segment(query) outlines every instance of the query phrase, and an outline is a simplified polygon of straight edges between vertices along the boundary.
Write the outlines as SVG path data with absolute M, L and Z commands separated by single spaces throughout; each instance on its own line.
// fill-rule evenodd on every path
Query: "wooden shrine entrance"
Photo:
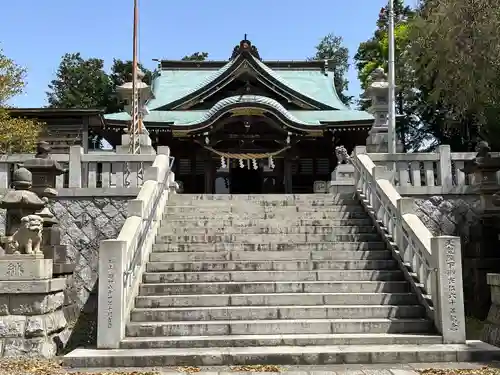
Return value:
M 274 168 L 270 168 L 266 165 L 258 164 L 256 170 L 251 162 L 243 162 L 242 168 L 238 160 L 231 160 L 229 164 L 226 168 L 222 168 L 218 167 L 214 172 L 214 177 L 212 182 L 208 182 L 209 187 L 213 187 L 212 193 L 221 194 L 272 194 L 285 193 L 283 169 L 283 159 L 276 159 Z

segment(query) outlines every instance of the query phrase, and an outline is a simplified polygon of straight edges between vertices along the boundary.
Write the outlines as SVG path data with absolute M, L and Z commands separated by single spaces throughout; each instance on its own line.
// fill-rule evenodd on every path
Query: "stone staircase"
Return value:
M 331 195 L 177 195 L 170 199 L 133 308 L 125 329 L 125 337 L 117 350 L 98 350 L 83 355 L 73 352 L 67 360 L 73 366 L 111 365 L 137 366 L 265 364 L 395 363 L 470 360 L 471 345 L 445 345 L 429 319 L 386 245 L 361 205 L 351 194 Z

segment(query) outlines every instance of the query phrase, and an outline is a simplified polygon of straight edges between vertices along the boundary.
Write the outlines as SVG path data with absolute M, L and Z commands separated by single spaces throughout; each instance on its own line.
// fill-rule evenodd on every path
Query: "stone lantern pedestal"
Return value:
M 464 294 L 466 314 L 482 320 L 487 316 L 491 302 L 490 289 L 487 283 L 487 273 L 500 272 L 500 208 L 494 194 L 500 190 L 496 175 L 500 168 L 500 158 L 492 157 L 488 145 L 483 142 L 478 145 L 478 153 L 475 159 L 465 165 L 463 172 L 473 175 L 474 180 L 473 191 L 479 195 L 480 203 L 478 213 L 478 220 L 469 227 L 469 236 L 464 241 L 462 249 L 464 281 Z
M 43 218 L 37 214 L 43 211 L 47 202 L 30 190 L 32 186 L 32 174 L 26 168 L 20 168 L 15 171 L 13 184 L 15 190 L 8 191 L 0 202 L 0 207 L 7 210 L 6 235 L 3 239 L 3 253 L 0 257 L 0 356 L 14 357 L 19 356 L 42 357 L 52 357 L 56 355 L 59 334 L 66 328 L 67 324 L 63 309 L 64 303 L 64 290 L 66 286 L 66 278 L 53 278 L 53 261 L 45 257 L 42 250 L 43 242 Z

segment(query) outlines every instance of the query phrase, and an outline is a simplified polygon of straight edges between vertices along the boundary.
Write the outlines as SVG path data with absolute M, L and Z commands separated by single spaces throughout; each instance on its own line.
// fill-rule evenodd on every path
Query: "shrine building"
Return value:
M 262 61 L 256 48 L 246 37 L 234 48 L 230 61 L 184 61 L 160 60 L 152 80 L 150 98 L 146 104 L 148 110 L 142 120 L 154 145 L 168 145 L 176 159 L 174 167 L 177 180 L 181 182 L 185 193 L 312 193 L 314 181 L 328 181 L 337 164 L 335 147 L 342 144 L 350 153 L 356 145 L 364 145 L 374 122 L 374 116 L 367 112 L 350 109 L 342 103 L 335 89 L 333 72 L 325 61 Z M 85 121 L 86 127 L 82 129 L 81 139 L 85 140 L 89 133 L 102 135 L 112 146 L 120 144 L 121 136 L 131 121 L 128 112 L 101 115 L 102 121 Z

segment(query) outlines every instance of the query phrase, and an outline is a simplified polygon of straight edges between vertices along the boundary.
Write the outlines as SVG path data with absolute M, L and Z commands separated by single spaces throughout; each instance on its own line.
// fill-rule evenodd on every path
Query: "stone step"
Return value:
M 180 295 L 195 294 L 205 295 L 232 294 L 236 293 L 247 294 L 280 293 L 393 293 L 404 293 L 410 290 L 408 282 L 404 281 L 344 281 L 340 282 L 328 281 L 254 281 L 252 282 L 216 282 L 182 283 L 178 282 L 170 283 L 144 283 L 139 286 L 139 294 L 143 296 Z
M 251 206 L 241 205 L 237 205 L 227 205 L 219 207 L 191 206 L 182 206 L 178 205 L 172 206 L 167 206 L 165 215 L 184 213 L 190 214 L 197 213 L 203 214 L 212 213 L 216 213 L 220 215 L 221 213 L 244 214 L 252 213 L 253 214 L 273 214 L 314 213 L 321 212 L 328 213 L 351 212 L 365 212 L 363 207 L 359 204 L 353 205 L 316 206 L 305 205 L 301 206 L 293 205 L 295 206 Z
M 442 339 L 439 335 L 423 334 L 369 334 L 363 333 L 361 334 L 292 334 L 246 335 L 208 336 L 187 336 L 165 337 L 125 337 L 122 341 L 120 347 L 132 349 L 177 348 L 199 348 L 208 347 L 212 348 L 225 347 L 235 348 L 240 347 L 281 346 L 333 345 L 399 345 L 406 344 L 419 345 L 442 344 Z M 282 351 L 286 352 L 286 348 Z
M 349 219 L 349 218 L 340 220 L 324 219 L 320 219 L 316 220 L 312 219 L 304 219 L 298 218 L 292 221 L 288 219 L 286 223 L 277 221 L 274 219 L 231 219 L 219 221 L 210 219 L 202 220 L 195 218 L 192 220 L 171 220 L 170 215 L 164 220 L 162 220 L 162 226 L 167 225 L 171 227 L 177 227 L 196 228 L 200 227 L 204 228 L 223 227 L 241 227 L 246 228 L 256 226 L 262 228 L 273 228 L 277 226 L 280 227 L 284 225 L 288 227 L 295 226 L 304 226 L 308 227 L 315 226 L 372 226 L 373 224 L 372 220 L 368 217 L 361 219 Z
M 166 205 L 167 208 L 183 207 L 198 207 L 204 209 L 223 209 L 229 207 L 236 207 L 250 209 L 256 209 L 263 208 L 270 209 L 274 208 L 279 209 L 279 208 L 300 207 L 304 208 L 311 207 L 324 208 L 326 209 L 338 206 L 360 206 L 360 201 L 353 198 L 344 198 L 346 199 L 328 200 L 293 200 L 271 201 L 225 201 L 221 200 L 217 201 L 204 200 L 192 201 L 169 201 Z
M 205 252 L 152 252 L 150 255 L 150 262 L 171 262 L 214 261 L 252 261 L 275 260 L 280 260 L 284 259 L 289 260 L 385 260 L 392 259 L 392 253 L 388 250 L 356 251 L 333 251 L 329 250 L 323 251 L 300 250 L 296 251 L 271 251 L 267 252 L 245 251 L 223 251 L 215 252 L 211 251 Z
M 214 227 L 192 227 L 174 226 L 167 222 L 159 228 L 160 235 L 172 235 L 176 234 L 191 235 L 199 235 L 203 234 L 212 235 L 250 234 L 338 234 L 376 233 L 375 226 L 297 226 L 293 225 L 289 226 L 285 223 L 281 226 L 277 225 L 273 227 L 261 227 L 257 226 L 243 227 L 224 226 Z
M 182 282 L 186 283 L 199 282 L 236 282 L 241 281 L 245 282 L 252 281 L 404 281 L 404 276 L 401 270 L 345 270 L 337 271 L 322 270 L 318 271 L 238 271 L 216 272 L 166 272 L 144 273 L 143 280 L 146 283 L 167 283 Z
M 312 220 L 329 219 L 333 220 L 352 219 L 363 219 L 370 218 L 366 212 L 362 211 L 325 212 L 321 211 L 317 212 L 268 212 L 270 213 L 261 212 L 220 213 L 215 210 L 212 212 L 185 212 L 168 213 L 163 216 L 164 221 L 166 219 L 174 221 L 183 220 L 210 220 L 213 222 L 219 222 L 223 220 L 258 220 L 275 219 L 291 221 L 302 220 Z
M 136 297 L 136 308 L 146 308 L 210 306 L 260 306 L 309 305 L 379 305 L 383 304 L 400 305 L 415 305 L 419 303 L 416 295 L 412 293 L 327 293 L 323 292 L 317 293 L 284 293 L 273 292 L 262 294 L 232 294 L 216 295 L 212 294 L 200 295 L 172 295 L 140 296 Z
M 201 200 L 208 201 L 241 201 L 245 202 L 250 201 L 260 201 L 264 202 L 283 201 L 329 201 L 337 199 L 351 199 L 355 196 L 352 192 L 350 193 L 324 194 L 249 194 L 251 195 L 243 194 L 237 194 L 233 195 L 227 194 L 205 194 L 201 195 L 191 194 L 177 194 L 171 198 L 171 202 L 176 202 L 197 201 Z
M 373 250 L 382 250 L 387 249 L 387 245 L 381 241 L 374 241 L 370 242 L 339 242 L 335 243 L 329 242 L 288 243 L 262 243 L 258 244 L 254 243 L 213 243 L 209 244 L 205 243 L 157 243 L 153 245 L 153 252 L 197 252 L 202 251 L 207 252 L 230 251 L 253 251 L 257 252 L 278 251 L 323 251 L 327 250 L 336 251 L 351 251 L 358 250 L 362 251 Z
M 133 337 L 178 336 L 184 336 L 193 335 L 197 336 L 226 335 L 242 335 L 275 333 L 284 334 L 300 333 L 304 334 L 345 333 L 417 333 L 430 332 L 434 329 L 432 321 L 424 319 L 370 318 L 368 319 L 314 319 L 272 320 L 244 320 L 210 321 L 148 322 L 131 322 L 126 325 L 126 336 Z
M 269 306 L 265 307 L 259 306 L 201 307 L 144 309 L 138 308 L 132 310 L 130 320 L 134 322 L 151 322 L 194 321 L 241 320 L 310 319 L 343 319 L 394 318 L 423 318 L 426 310 L 420 305 L 398 306 L 373 306 L 369 305 L 353 306 L 323 305 L 325 306 Z
M 133 350 L 127 349 L 76 349 L 62 358 L 65 366 L 81 368 L 96 367 L 106 368 L 113 367 L 149 367 L 153 364 L 157 366 L 190 366 L 243 365 L 260 365 L 264 364 L 283 365 L 297 364 L 312 365 L 390 363 L 394 364 L 426 362 L 490 362 L 498 358 L 500 354 L 500 349 L 479 341 L 467 341 L 466 344 L 390 345 L 366 345 L 290 346 L 286 348 L 278 346 L 237 347 L 199 348 L 192 347 L 186 348 L 137 349 Z
M 341 234 L 267 234 L 258 236 L 253 234 L 239 233 L 241 234 L 227 234 L 229 235 L 218 234 L 210 235 L 206 234 L 192 235 L 188 234 L 180 235 L 181 234 L 171 235 L 159 233 L 156 237 L 156 243 L 217 243 L 224 242 L 229 243 L 233 242 L 254 243 L 259 244 L 277 242 L 283 243 L 331 242 L 373 242 L 381 239 L 377 233 Z
M 327 260 L 322 261 L 310 260 L 290 260 L 268 261 L 228 261 L 174 262 L 149 262 L 146 266 L 146 272 L 176 272 L 183 271 L 187 272 L 202 271 L 300 271 L 323 270 L 383 270 L 396 269 L 398 263 L 394 260 Z

